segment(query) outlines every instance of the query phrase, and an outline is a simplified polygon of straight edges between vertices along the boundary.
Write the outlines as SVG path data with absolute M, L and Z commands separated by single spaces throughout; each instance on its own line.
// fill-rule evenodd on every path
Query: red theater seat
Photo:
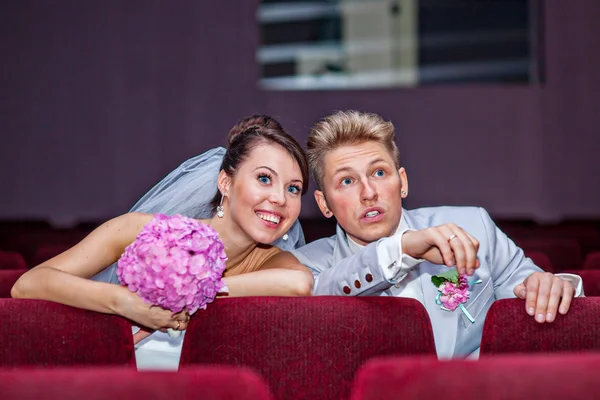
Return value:
M 75 308 L 47 301 L 16 299 L 0 299 L 0 367 L 47 366 L 70 366 L 93 365 L 135 366 L 131 324 L 123 318 Z
M 547 238 L 539 239 L 523 239 L 516 241 L 517 245 L 523 249 L 526 255 L 532 252 L 540 252 L 546 254 L 551 262 L 555 270 L 559 272 L 568 269 L 573 269 L 580 268 L 583 260 L 581 247 L 577 241 L 573 239 Z
M 25 270 L 27 267 L 25 260 L 20 253 L 11 251 L 0 251 L 0 270 L 11 270 L 18 269 Z
M 416 354 L 435 354 L 434 340 L 429 318 L 423 306 L 417 300 L 388 297 L 352 297 L 320 296 L 299 298 L 281 297 L 262 297 L 219 299 L 193 317 L 187 330 L 181 357 L 181 368 L 196 364 L 227 364 L 252 368 L 266 378 L 272 391 L 277 399 L 340 399 L 348 396 L 354 373 L 364 361 L 374 356 Z
M 547 272 L 554 272 L 554 268 L 550 260 L 547 255 L 541 252 L 537 251 L 528 251 L 526 254 L 527 257 L 531 258 L 534 263 L 543 270 Z
M 46 245 L 40 245 L 36 250 L 34 254 L 32 262 L 32 266 L 36 266 L 62 253 L 72 247 L 70 244 L 50 244 Z
M 594 297 L 573 299 L 569 312 L 565 315 L 558 314 L 554 322 L 539 324 L 525 312 L 525 302 L 519 299 L 506 299 L 495 301 L 487 314 L 483 330 L 480 352 L 481 357 L 491 354 L 504 353 L 566 352 L 589 351 L 600 351 L 600 297 Z
M 268 400 L 273 399 L 263 380 L 254 373 L 248 370 L 226 367 L 191 368 L 180 372 L 137 371 L 133 369 L 117 368 L 97 368 L 20 369 L 0 371 L 0 399 L 5 400 L 39 399 L 50 400 L 118 400 L 122 399 L 141 400 L 161 400 L 166 399 L 189 400 L 203 399 L 218 400 Z
M 27 271 L 23 269 L 17 269 L 15 270 L 0 270 L 0 298 L 10 298 L 11 296 L 10 292 L 14 284 L 19 278 L 22 274 Z M 5 323 L 5 321 L 1 323 Z
M 84 238 L 87 233 L 79 230 L 70 229 L 68 230 L 54 230 L 42 232 L 28 233 L 23 233 L 11 236 L 5 240 L 4 246 L 8 250 L 17 251 L 23 255 L 28 265 L 34 265 L 34 259 L 36 250 L 41 246 L 46 245 L 60 245 L 68 248 L 74 245 Z
M 578 275 L 582 278 L 583 284 L 584 293 L 586 297 L 595 297 L 600 296 L 600 270 L 573 270 L 569 271 L 564 271 L 573 274 Z
M 589 253 L 586 257 L 583 265 L 583 269 L 590 270 L 600 270 L 600 252 L 596 251 L 598 252 L 593 252 Z
M 506 356 L 499 356 L 482 359 L 478 361 L 466 360 L 439 361 L 434 358 L 393 358 L 377 359 L 370 361 L 363 366 L 357 375 L 350 400 L 374 400 L 387 399 L 420 400 L 424 399 L 439 400 L 502 400 L 535 399 L 560 400 L 568 399 L 593 400 L 600 398 L 600 388 L 597 383 L 600 366 L 600 354 L 565 354 L 564 355 Z

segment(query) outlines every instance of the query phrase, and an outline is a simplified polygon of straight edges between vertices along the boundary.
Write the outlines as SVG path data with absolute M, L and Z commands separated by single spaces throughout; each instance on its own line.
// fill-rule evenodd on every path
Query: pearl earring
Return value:
M 221 199 L 219 206 L 217 208 L 217 215 L 219 218 L 223 218 L 224 216 L 224 209 L 222 205 L 223 203 L 224 196 L 222 196 Z
M 282 236 L 282 240 L 287 241 L 289 239 L 289 235 L 287 233 Z
M 403 195 L 406 195 L 406 191 L 401 191 L 402 196 Z

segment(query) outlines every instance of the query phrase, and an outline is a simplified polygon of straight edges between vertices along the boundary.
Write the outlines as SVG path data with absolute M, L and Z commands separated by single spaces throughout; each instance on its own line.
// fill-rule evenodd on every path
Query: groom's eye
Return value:
M 385 176 L 385 171 L 381 170 L 383 169 L 377 169 L 379 170 L 375 171 L 375 175 L 378 177 L 382 177 Z
M 351 178 L 344 178 L 341 182 L 341 184 L 345 186 L 346 185 L 348 185 L 352 183 L 352 182 Z

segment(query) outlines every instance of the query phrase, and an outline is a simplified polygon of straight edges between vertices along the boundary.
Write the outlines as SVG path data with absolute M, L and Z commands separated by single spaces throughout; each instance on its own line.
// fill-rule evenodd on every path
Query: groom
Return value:
M 347 111 L 330 115 L 317 123 L 308 138 L 308 152 L 310 165 L 318 186 L 315 197 L 321 212 L 328 218 L 335 216 L 338 223 L 336 235 L 318 240 L 300 248 L 274 257 L 273 262 L 279 264 L 302 263 L 311 269 L 315 278 L 314 295 L 382 295 L 415 298 L 425 305 L 431 320 L 439 358 L 477 356 L 486 313 L 495 299 L 518 297 L 525 300 L 526 312 L 541 323 L 554 321 L 557 313 L 566 314 L 574 295 L 581 295 L 581 280 L 578 276 L 565 274 L 562 278 L 542 271 L 497 227 L 484 209 L 475 207 L 433 207 L 407 211 L 402 208 L 402 200 L 408 196 L 408 182 L 405 170 L 399 166 L 399 153 L 394 141 L 394 126 L 375 114 Z M 470 296 L 464 307 L 451 312 L 441 309 L 437 287 L 432 284 L 431 276 L 447 272 L 455 266 L 459 274 L 467 274 L 469 281 L 481 281 L 469 286 Z

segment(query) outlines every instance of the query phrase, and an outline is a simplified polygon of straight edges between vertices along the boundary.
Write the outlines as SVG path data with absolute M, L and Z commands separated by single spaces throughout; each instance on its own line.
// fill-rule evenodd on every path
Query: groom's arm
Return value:
M 322 239 L 290 252 L 283 252 L 271 258 L 268 262 L 278 266 L 294 264 L 301 264 L 307 266 L 313 274 L 315 280 L 313 294 L 318 295 L 377 295 L 403 280 L 411 269 L 422 262 L 402 253 L 400 239 L 404 231 L 397 235 L 382 239 L 366 246 L 362 250 L 351 256 L 334 263 L 333 258 L 335 236 L 331 238 Z
M 578 297 L 583 296 L 583 287 L 581 277 L 571 274 L 551 274 L 543 271 L 533 263 L 515 243 L 495 225 L 489 215 L 484 209 L 479 209 L 480 215 L 487 234 L 491 270 L 494 283 L 495 295 L 497 299 L 519 297 L 526 301 L 526 310 L 531 316 L 535 316 L 538 322 L 550 322 L 554 320 L 558 308 L 562 314 L 567 312 L 573 296 Z M 561 281 L 569 282 L 568 285 Z

